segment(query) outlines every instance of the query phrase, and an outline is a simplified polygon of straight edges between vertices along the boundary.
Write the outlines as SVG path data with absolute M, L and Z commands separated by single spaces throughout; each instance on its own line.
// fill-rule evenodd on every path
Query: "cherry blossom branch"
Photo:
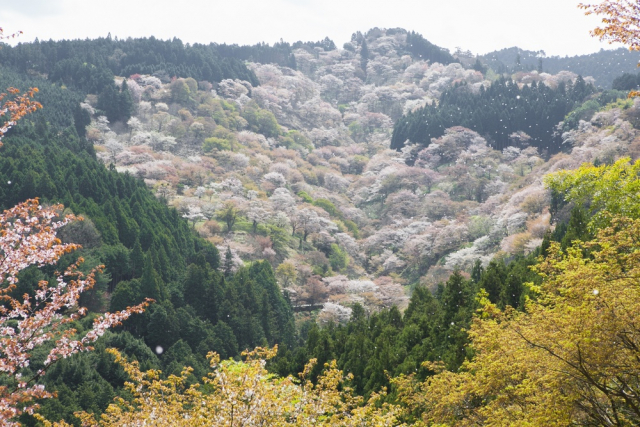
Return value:
M 68 324 L 85 315 L 87 309 L 77 306 L 81 294 L 95 285 L 95 275 L 104 268 L 100 265 L 87 274 L 82 273 L 79 268 L 83 261 L 82 257 L 56 277 L 54 285 L 43 279 L 32 297 L 28 294 L 18 297 L 12 294 L 16 287 L 19 272 L 29 266 L 42 266 L 55 264 L 62 255 L 81 247 L 74 244 L 63 244 L 56 236 L 56 231 L 76 218 L 72 215 L 61 217 L 62 206 L 42 207 L 36 198 L 22 203 L 0 215 L 0 281 L 4 286 L 0 285 L 0 328 L 0 375 L 8 377 L 9 385 L 0 386 L 0 426 L 17 426 L 13 419 L 23 413 L 32 413 L 38 407 L 34 400 L 53 397 L 38 381 L 55 362 L 79 352 L 92 350 L 91 346 L 107 329 L 120 324 L 133 314 L 142 312 L 153 301 L 148 299 L 140 304 L 115 313 L 104 313 L 96 318 L 92 328 L 80 336 L 74 328 L 67 328 Z M 49 342 L 55 342 L 44 361 L 44 367 L 40 369 L 28 380 L 24 380 L 20 374 L 23 369 L 29 367 L 33 350 Z

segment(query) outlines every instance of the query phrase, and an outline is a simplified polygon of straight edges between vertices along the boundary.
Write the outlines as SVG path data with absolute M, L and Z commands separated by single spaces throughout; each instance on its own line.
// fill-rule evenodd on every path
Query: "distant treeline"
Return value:
M 120 39 L 108 37 L 89 40 L 36 41 L 32 43 L 21 43 L 14 47 L 4 44 L 0 50 L 0 65 L 25 73 L 46 75 L 52 81 L 74 86 L 88 93 L 98 93 L 113 80 L 114 75 L 126 77 L 135 74 L 155 75 L 166 82 L 172 77 L 193 78 L 199 81 L 219 82 L 224 79 L 239 79 L 248 81 L 255 86 L 260 85 L 254 73 L 243 62 L 272 63 L 297 69 L 296 61 L 292 50 L 300 48 L 308 50 L 319 47 L 326 51 L 337 49 L 335 43 L 328 38 L 315 42 L 296 42 L 292 44 L 282 41 L 273 44 L 259 43 L 254 45 L 200 44 L 185 44 L 179 39 L 161 40 L 154 37 Z
M 593 77 L 597 86 L 606 89 L 610 88 L 615 78 L 621 74 L 633 72 L 640 61 L 640 52 L 631 52 L 627 49 L 623 48 L 612 50 L 606 50 L 602 49 L 598 52 L 586 55 L 560 57 L 556 56 L 546 57 L 542 51 L 538 52 L 523 50 L 515 47 L 489 53 L 480 57 L 481 61 L 499 74 L 530 70 L 541 70 L 548 73 L 555 74 L 564 70 L 570 71 L 580 75 Z
M 25 43 L 12 47 L 4 44 L 0 50 L 0 66 L 24 75 L 39 75 L 47 78 L 49 82 L 60 84 L 77 92 L 80 100 L 87 94 L 98 94 L 98 108 L 111 122 L 128 120 L 132 112 L 133 104 L 125 82 L 122 87 L 115 87 L 114 75 L 127 77 L 134 74 L 152 74 L 167 83 L 174 77 L 193 78 L 198 81 L 219 82 L 224 79 L 237 79 L 249 81 L 254 87 L 260 84 L 253 72 L 246 67 L 244 61 L 273 62 L 295 67 L 295 59 L 288 44 L 276 44 L 272 47 L 263 43 L 255 46 L 184 44 L 178 39 L 162 41 L 153 37 L 121 40 L 106 37 L 92 40 L 69 40 Z M 59 102 L 53 97 L 50 102 Z
M 458 62 L 448 51 L 431 43 L 420 34 L 413 31 L 407 33 L 407 49 L 415 60 L 426 60 L 432 63 L 438 62 L 446 65 L 454 62 Z
M 629 73 L 625 73 L 620 76 L 615 78 L 612 84 L 612 88 L 615 90 L 628 91 L 633 90 L 637 90 L 640 85 L 640 73 L 636 74 Z
M 325 39 L 315 42 L 306 42 L 298 41 L 292 44 L 282 41 L 274 43 L 271 47 L 268 43 L 259 43 L 255 45 L 228 45 L 224 44 L 218 45 L 214 45 L 218 53 L 224 57 L 230 57 L 246 61 L 266 64 L 270 63 L 288 67 L 293 69 L 297 69 L 297 65 L 293 50 L 298 49 L 304 49 L 311 52 L 315 48 L 320 48 L 325 51 L 329 51 L 337 49 L 335 43 L 326 36 Z
M 560 137 L 554 134 L 554 127 L 575 107 L 596 90 L 579 76 L 573 84 L 560 83 L 556 89 L 540 84 L 533 83 L 520 89 L 516 83 L 504 78 L 497 80 L 487 89 L 481 88 L 478 94 L 473 93 L 468 86 L 462 85 L 444 92 L 438 104 L 428 105 L 399 119 L 395 125 L 391 142 L 391 149 L 401 149 L 407 140 L 425 146 L 429 145 L 432 138 L 443 137 L 445 129 L 454 126 L 463 126 L 473 130 L 485 137 L 493 148 L 500 150 L 513 144 L 509 135 L 521 130 L 531 137 L 530 145 L 552 153 L 560 151 Z
M 427 40 L 420 34 L 413 31 L 409 32 L 401 28 L 386 29 L 385 33 L 388 37 L 397 34 L 406 34 L 406 54 L 410 55 L 416 60 L 428 61 L 432 63 L 438 62 L 445 65 L 459 61 L 452 56 L 447 49 L 438 46 L 433 44 Z M 382 34 L 383 30 L 376 27 L 371 29 L 365 33 L 358 31 L 352 34 L 351 39 L 351 43 L 361 47 L 360 53 L 364 61 L 368 60 L 369 54 L 367 44 L 367 40 L 371 41 Z
M 243 61 L 250 51 L 253 60 L 269 56 L 268 51 L 278 52 L 279 48 L 266 45 L 258 45 L 240 50 L 214 44 L 184 44 L 180 39 L 161 40 L 154 37 L 131 39 L 114 39 L 110 37 L 91 40 L 36 41 L 32 43 L 22 43 L 14 47 L 5 45 L 0 51 L 0 64 L 24 73 L 33 72 L 48 75 L 52 81 L 68 84 L 68 79 L 73 80 L 74 84 L 91 93 L 98 93 L 113 75 L 126 76 L 134 74 L 152 74 L 166 80 L 172 77 L 191 77 L 197 80 L 216 82 L 226 79 L 239 79 L 248 81 L 255 85 L 259 83 L 254 73 L 247 68 Z

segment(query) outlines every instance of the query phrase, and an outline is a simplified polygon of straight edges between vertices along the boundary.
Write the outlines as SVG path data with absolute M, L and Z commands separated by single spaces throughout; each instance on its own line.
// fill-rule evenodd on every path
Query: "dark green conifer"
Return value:
M 124 79 L 122 83 L 120 92 L 119 97 L 119 120 L 126 122 L 130 119 L 134 109 L 134 104 L 133 99 L 127 85 L 126 79 Z
M 366 78 L 367 66 L 369 59 L 369 50 L 367 44 L 366 39 L 363 38 L 360 53 L 361 58 L 361 62 L 360 62 L 362 70 Z
M 484 269 L 480 260 L 476 260 L 473 266 L 471 276 L 472 281 L 477 284 L 480 280 L 484 271 Z
M 227 246 L 227 249 L 225 253 L 225 258 L 223 268 L 224 273 L 225 277 L 229 277 L 232 275 L 233 269 L 233 255 L 231 251 L 230 246 Z
M 165 296 L 164 284 L 159 275 L 153 267 L 153 261 L 150 253 L 145 256 L 142 276 L 140 279 L 140 293 L 143 298 L 151 298 L 157 301 L 161 301 L 165 299 L 166 295 Z
M 134 246 L 131 252 L 130 259 L 132 273 L 134 277 L 141 277 L 144 265 L 144 255 L 141 244 L 139 239 L 136 239 Z

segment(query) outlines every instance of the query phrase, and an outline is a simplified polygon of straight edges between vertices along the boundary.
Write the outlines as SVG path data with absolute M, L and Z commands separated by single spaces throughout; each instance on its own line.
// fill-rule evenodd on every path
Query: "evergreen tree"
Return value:
M 140 293 L 143 298 L 151 298 L 157 301 L 161 301 L 165 299 L 166 295 L 165 294 L 164 285 L 161 278 L 154 268 L 151 253 L 145 256 L 142 276 L 140 279 Z
M 459 270 L 455 270 L 446 283 L 441 300 L 443 305 L 445 323 L 449 323 L 462 310 L 468 310 L 473 308 L 475 295 L 473 289 L 468 281 L 464 279 L 464 278 Z
M 506 279 L 506 268 L 503 261 L 492 260 L 489 264 L 484 274 L 478 284 L 478 286 L 486 291 L 491 302 L 496 303 L 499 307 L 504 308 L 507 297 L 506 292 L 506 287 L 505 283 Z
M 566 232 L 561 240 L 561 246 L 563 250 L 571 246 L 573 241 L 580 240 L 584 242 L 590 240 L 591 236 L 588 229 L 589 219 L 584 209 L 577 206 L 572 209 L 570 218 L 566 228 Z
M 476 260 L 473 266 L 471 276 L 472 281 L 477 284 L 480 280 L 484 271 L 484 269 L 480 260 Z
M 122 83 L 120 92 L 119 97 L 119 111 L 120 115 L 119 119 L 124 122 L 126 122 L 130 119 L 132 114 L 134 110 L 134 103 L 130 91 L 129 91 L 126 79 L 124 79 Z
M 473 66 L 473 69 L 484 74 L 486 71 L 486 69 L 482 64 L 479 59 L 480 58 L 476 58 L 476 60 Z
M 369 52 L 366 40 L 363 37 L 360 53 L 361 58 L 360 63 L 362 69 L 364 73 L 366 78 L 367 69 L 367 65 L 369 60 Z
M 144 264 L 144 255 L 141 244 L 139 239 L 136 239 L 130 256 L 131 262 L 131 266 L 133 277 L 139 277 L 142 275 Z
M 154 349 L 158 346 L 167 349 L 176 342 L 179 332 L 173 309 L 170 304 L 154 304 L 150 311 L 150 320 L 147 329 L 145 340 L 150 347 Z
M 225 257 L 223 269 L 225 277 L 230 277 L 232 273 L 233 269 L 233 255 L 231 251 L 230 246 L 228 246 L 226 251 L 225 253 Z
M 97 107 L 104 112 L 108 120 L 112 123 L 120 119 L 121 114 L 120 109 L 120 95 L 115 84 L 108 85 L 99 93 Z

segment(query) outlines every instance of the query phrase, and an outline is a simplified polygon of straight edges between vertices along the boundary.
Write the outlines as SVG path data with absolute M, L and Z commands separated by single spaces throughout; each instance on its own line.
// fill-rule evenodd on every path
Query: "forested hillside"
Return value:
M 46 74 L 52 82 L 60 82 L 90 93 L 98 93 L 113 81 L 113 75 L 148 74 L 157 73 L 160 77 L 169 78 L 173 76 L 192 77 L 213 82 L 217 82 L 225 78 L 241 78 L 255 83 L 255 78 L 247 69 L 243 62 L 231 56 L 224 56 L 219 53 L 216 45 L 185 45 L 178 39 L 163 41 L 154 38 L 119 40 L 109 37 L 91 40 L 38 41 L 13 47 L 5 46 L 0 52 L 0 63 L 24 73 L 28 72 Z
M 556 339 L 575 327 L 567 313 L 575 310 L 594 330 L 600 325 L 630 339 L 603 341 L 625 355 L 634 354 L 635 332 L 625 329 L 618 305 L 633 304 L 633 291 L 611 263 L 620 253 L 635 275 L 635 237 L 616 242 L 615 232 L 637 226 L 637 166 L 628 162 L 640 157 L 640 101 L 625 98 L 634 76 L 622 76 L 613 90 L 600 90 L 593 74 L 531 71 L 523 59 L 517 70 L 449 53 L 413 31 L 373 28 L 339 48 L 330 40 L 250 46 L 183 44 L 179 39 L 110 39 L 25 43 L 0 49 L 0 87 L 36 88 L 43 108 L 21 120 L 4 138 L 0 154 L 0 206 L 5 209 L 37 196 L 42 204 L 62 203 L 68 211 L 86 218 L 59 229 L 60 239 L 83 247 L 60 258 L 60 269 L 83 257 L 85 271 L 102 264 L 95 286 L 79 300 L 93 313 L 73 324 L 82 332 L 96 313 L 121 310 L 150 298 L 155 302 L 97 341 L 94 352 L 77 354 L 49 367 L 41 382 L 58 397 L 41 401 L 40 416 L 74 425 L 121 425 L 160 415 L 169 423 L 228 414 L 229 402 L 267 425 L 286 418 L 303 426 L 309 416 L 328 425 L 397 425 L 478 422 L 509 412 L 516 419 L 531 420 L 536 409 L 562 426 L 572 407 L 585 419 L 594 413 L 588 406 L 595 398 L 605 412 L 622 406 L 626 419 L 634 420 L 633 405 L 619 395 L 630 381 L 611 366 L 603 378 L 590 379 L 585 373 L 603 363 L 589 335 L 567 344 Z M 36 295 L 41 280 L 54 280 L 53 268 L 32 266 L 21 272 L 13 296 Z M 530 341 L 562 350 L 569 374 L 545 353 L 536 354 L 550 370 L 540 375 L 518 333 Z M 592 368 L 575 368 L 574 349 L 586 344 Z M 24 375 L 44 367 L 44 353 L 34 352 Z M 569 395 L 545 388 L 545 381 L 569 381 Z M 567 329 L 541 330 L 545 314 Z M 589 293 L 588 307 L 580 305 L 573 292 Z M 36 416 L 22 415 L 23 425 L 41 425 Z M 608 318 L 598 295 L 615 305 Z M 90 419 L 102 413 L 121 396 L 101 422 Z M 572 276 L 572 268 L 589 274 L 583 279 Z M 499 376 L 488 386 L 479 376 Z M 556 416 L 548 401 L 563 405 Z M 498 351 L 517 341 L 512 353 Z M 300 385 L 290 378 L 304 372 Z M 603 286 L 598 271 L 611 279 Z
M 65 264 L 82 255 L 85 269 L 104 263 L 105 269 L 93 289 L 85 294 L 81 302 L 94 311 L 120 310 L 151 297 L 157 301 L 145 314 L 129 321 L 118 335 L 110 339 L 120 348 L 130 348 L 129 355 L 142 355 L 150 361 L 148 367 L 163 367 L 168 371 L 180 372 L 185 364 L 203 369 L 207 352 L 215 348 L 224 357 L 238 356 L 242 349 L 265 344 L 294 344 L 295 336 L 291 307 L 278 288 L 270 264 L 257 263 L 244 269 L 230 271 L 229 260 L 220 255 L 214 245 L 197 236 L 178 212 L 159 201 L 141 180 L 108 168 L 96 159 L 93 145 L 85 137 L 90 115 L 79 106 L 86 95 L 78 87 L 64 88 L 40 78 L 32 78 L 4 69 L 2 73 L 2 85 L 22 88 L 39 86 L 38 101 L 48 106 L 27 117 L 5 138 L 0 158 L 1 206 L 7 208 L 27 199 L 37 197 L 46 203 L 61 202 L 73 212 L 88 217 L 85 221 L 70 224 L 59 233 L 63 240 L 81 244 L 83 249 L 64 259 Z M 60 406 L 59 401 L 49 400 L 42 410 L 56 419 L 70 415 L 77 409 L 104 411 L 116 389 L 123 387 L 122 375 L 113 375 L 110 370 L 74 369 L 76 363 L 85 364 L 94 359 L 110 360 L 104 353 L 83 356 L 87 361 L 61 361 L 44 380 L 68 405 Z M 38 283 L 49 274 L 32 268 L 23 272 L 15 294 L 34 293 Z M 96 393 L 105 398 L 94 398 Z

